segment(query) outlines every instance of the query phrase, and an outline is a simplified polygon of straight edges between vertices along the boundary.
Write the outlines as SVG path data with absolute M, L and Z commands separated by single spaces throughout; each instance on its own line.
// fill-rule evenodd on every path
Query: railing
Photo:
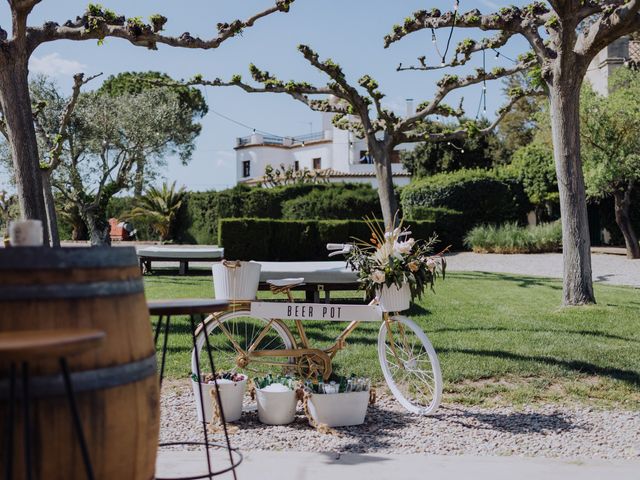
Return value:
M 304 135 L 297 136 L 292 139 L 294 144 L 322 140 L 325 138 L 325 134 L 324 130 L 319 132 L 315 132 Z
M 325 139 L 325 132 L 323 131 L 292 137 L 283 137 L 271 135 L 259 135 L 255 136 L 253 135 L 237 138 L 237 146 L 242 146 L 255 144 L 268 145 L 298 145 L 307 142 L 319 141 Z

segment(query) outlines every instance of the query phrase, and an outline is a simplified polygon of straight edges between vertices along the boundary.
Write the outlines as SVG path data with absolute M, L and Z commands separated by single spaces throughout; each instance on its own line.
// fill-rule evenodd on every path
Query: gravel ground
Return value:
M 509 408 L 479 408 L 445 404 L 433 417 L 418 417 L 407 414 L 392 397 L 383 394 L 374 406 L 370 406 L 365 425 L 337 429 L 338 435 L 321 434 L 310 427 L 300 408 L 295 422 L 287 426 L 268 426 L 259 424 L 256 413 L 245 413 L 237 425 L 240 429 L 230 437 L 232 445 L 243 450 L 285 450 L 323 452 L 381 453 L 420 453 L 460 455 L 510 455 L 580 459 L 592 458 L 611 459 L 640 459 L 640 412 L 602 411 L 583 407 L 566 409 L 548 405 L 520 410 Z M 161 438 L 163 442 L 181 440 L 202 440 L 202 430 L 196 419 L 193 397 L 189 384 L 181 381 L 166 381 L 163 387 L 161 426 Z M 224 437 L 216 435 L 218 441 Z

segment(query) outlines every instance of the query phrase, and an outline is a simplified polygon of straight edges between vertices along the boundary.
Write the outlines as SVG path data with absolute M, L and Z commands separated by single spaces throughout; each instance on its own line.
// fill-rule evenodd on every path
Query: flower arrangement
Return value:
M 409 284 L 412 298 L 420 298 L 428 285 L 432 289 L 436 279 L 440 274 L 444 278 L 446 262 L 443 256 L 447 249 L 437 254 L 432 254 L 434 245 L 438 241 L 436 235 L 427 241 L 411 239 L 409 229 L 403 227 L 401 221 L 399 227 L 392 230 L 383 230 L 376 219 L 364 218 L 372 233 L 369 242 L 357 239 L 346 256 L 347 263 L 353 270 L 358 272 L 360 281 L 367 294 L 373 297 L 378 294 L 383 285 L 390 287 L 394 285 L 400 289 L 405 282 Z

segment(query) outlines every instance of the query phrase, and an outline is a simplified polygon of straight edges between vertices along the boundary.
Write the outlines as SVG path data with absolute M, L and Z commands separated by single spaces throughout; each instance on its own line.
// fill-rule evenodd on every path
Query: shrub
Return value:
M 282 207 L 282 216 L 286 219 L 353 219 L 371 216 L 381 217 L 381 210 L 377 192 L 368 186 L 367 188 L 351 189 L 316 189 L 303 196 L 285 201 Z
M 558 250 L 562 243 L 562 231 L 560 222 L 538 224 L 537 226 L 522 227 L 515 223 L 507 223 L 500 226 L 486 225 L 474 227 L 466 236 L 465 243 L 476 253 L 499 253 L 504 254 L 553 252 Z
M 369 229 L 363 220 L 293 220 L 251 219 L 244 218 L 240 219 L 221 219 L 219 226 L 219 244 L 225 248 L 226 259 L 276 261 L 327 260 L 326 243 L 348 242 L 354 238 L 369 239 Z M 410 222 L 414 238 L 430 238 L 433 234 L 433 222 Z
M 402 207 L 407 218 L 423 218 L 432 215 L 436 218 L 436 232 L 447 238 L 454 247 L 462 247 L 464 235 L 474 227 L 481 224 L 497 224 L 507 222 L 515 222 L 524 223 L 530 205 L 521 183 L 513 178 L 492 171 L 478 170 L 462 170 L 454 172 L 438 174 L 412 183 L 403 189 L 401 196 Z

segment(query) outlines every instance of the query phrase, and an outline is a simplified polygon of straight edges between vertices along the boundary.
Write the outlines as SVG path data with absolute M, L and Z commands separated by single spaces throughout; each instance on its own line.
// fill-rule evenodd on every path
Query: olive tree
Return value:
M 69 131 L 67 150 L 53 178 L 53 184 L 61 196 L 77 206 L 82 217 L 89 229 L 91 243 L 95 245 L 110 244 L 109 229 L 106 212 L 109 201 L 117 193 L 134 187 L 136 177 L 134 173 L 140 157 L 145 159 L 144 176 L 151 181 L 166 164 L 166 157 L 173 154 L 185 159 L 189 158 L 193 149 L 197 132 L 193 130 L 188 137 L 184 135 L 185 113 L 175 92 L 166 88 L 148 89 L 138 94 L 124 94 L 114 97 L 96 91 L 81 95 Z
M 100 42 L 109 37 L 119 38 L 128 41 L 133 45 L 155 50 L 159 44 L 192 49 L 216 49 L 225 41 L 237 35 L 260 19 L 278 11 L 287 12 L 293 0 L 277 0 L 274 6 L 258 13 L 245 20 L 236 20 L 229 23 L 218 23 L 216 35 L 209 39 L 195 37 L 186 32 L 178 36 L 162 34 L 168 19 L 161 15 L 152 15 L 147 23 L 137 17 L 128 18 L 98 5 L 90 4 L 85 12 L 73 20 L 69 20 L 62 25 L 49 21 L 40 26 L 29 25 L 29 18 L 34 8 L 44 0 L 7 0 L 11 13 L 11 34 L 0 26 L 0 122 L 5 130 L 10 144 L 21 214 L 23 218 L 46 220 L 46 216 L 41 176 L 39 169 L 39 157 L 28 83 L 28 68 L 29 58 L 40 45 L 62 40 L 80 41 L 95 40 Z
M 396 25 L 385 39 L 386 47 L 417 31 L 459 28 L 467 28 L 498 32 L 492 37 L 482 41 L 466 40 L 457 47 L 463 57 L 456 63 L 464 63 L 475 53 L 487 48 L 496 48 L 505 44 L 514 36 L 524 37 L 531 47 L 529 58 L 536 63 L 535 72 L 549 99 L 555 164 L 558 180 L 563 231 L 563 304 L 570 305 L 594 303 L 585 185 L 582 171 L 580 133 L 580 89 L 590 62 L 605 47 L 618 38 L 640 29 L 640 0 L 560 0 L 538 1 L 522 7 L 509 6 L 492 13 L 482 14 L 477 8 L 461 14 L 455 1 L 456 8 L 444 13 L 437 9 L 419 11 L 404 20 L 403 25 Z

